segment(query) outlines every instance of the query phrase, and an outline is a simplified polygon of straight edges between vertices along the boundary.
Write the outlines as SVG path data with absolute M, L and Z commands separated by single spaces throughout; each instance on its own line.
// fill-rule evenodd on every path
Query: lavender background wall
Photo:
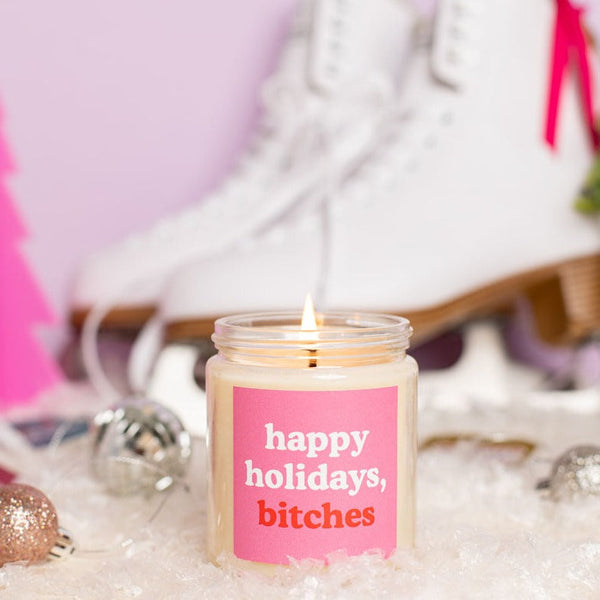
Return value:
M 297 0 L 84 0 L 0 0 L 0 95 L 5 107 L 5 132 L 21 172 L 11 181 L 13 193 L 32 237 L 22 248 L 63 324 L 41 333 L 50 348 L 57 349 L 64 337 L 70 283 L 81 257 L 151 223 L 176 209 L 200 200 L 204 193 L 224 177 L 249 136 L 257 116 L 257 94 L 261 83 L 272 69 Z M 430 8 L 436 0 L 413 0 L 422 8 Z M 597 23 L 598 1 L 594 1 L 592 20 Z
M 224 176 L 248 137 L 257 116 L 257 94 L 261 81 L 272 70 L 296 0 L 221 0 L 217 2 L 193 0 L 53 0 L 0 0 L 0 96 L 5 108 L 4 130 L 20 171 L 9 183 L 31 237 L 22 248 L 63 324 L 41 334 L 51 349 L 57 349 L 63 338 L 70 285 L 80 257 L 135 230 L 142 229 L 160 217 L 199 199 Z

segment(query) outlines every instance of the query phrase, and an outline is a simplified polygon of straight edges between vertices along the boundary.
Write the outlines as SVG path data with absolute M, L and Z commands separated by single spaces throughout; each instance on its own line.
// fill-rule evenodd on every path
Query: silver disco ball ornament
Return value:
M 91 464 L 93 473 L 114 494 L 127 495 L 145 491 L 161 491 L 168 488 L 176 481 L 184 477 L 191 457 L 191 437 L 177 416 L 167 408 L 159 403 L 142 397 L 129 397 L 113 407 L 98 414 L 94 420 L 93 446 Z
M 569 449 L 557 458 L 553 465 L 550 477 L 539 482 L 537 486 L 537 490 L 547 490 L 553 499 L 562 499 L 578 495 L 600 495 L 600 447 L 591 446 L 577 446 Z

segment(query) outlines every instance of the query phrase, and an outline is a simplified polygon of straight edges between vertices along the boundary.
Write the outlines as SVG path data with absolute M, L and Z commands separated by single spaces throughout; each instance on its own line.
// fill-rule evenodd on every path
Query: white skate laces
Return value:
M 307 189 L 307 181 L 313 181 L 315 172 L 322 174 L 322 153 L 327 146 L 327 172 L 342 169 L 346 172 L 355 168 L 353 162 L 362 158 L 361 152 L 393 102 L 395 94 L 394 83 L 382 72 L 367 73 L 359 79 L 344 81 L 341 76 L 347 72 L 346 39 L 359 24 L 352 24 L 353 12 L 350 7 L 357 0 L 337 0 L 333 2 L 316 3 L 314 7 L 321 7 L 321 26 L 315 25 L 312 56 L 308 66 L 309 81 L 286 69 L 266 82 L 261 91 L 263 118 L 248 148 L 220 189 L 197 206 L 162 219 L 150 230 L 129 236 L 121 243 L 124 251 L 136 252 L 143 246 L 161 247 L 165 242 L 184 246 L 192 243 L 206 224 L 231 225 L 247 219 L 254 206 L 268 203 L 262 186 L 276 174 L 281 180 L 277 187 Z M 276 219 L 295 203 L 292 199 L 279 210 L 274 210 L 268 219 Z M 255 230 L 263 229 L 270 224 L 264 219 Z M 190 258 L 197 259 L 203 257 L 200 252 Z M 297 68 L 293 61 L 288 58 L 291 68 Z M 305 25 L 296 27 L 302 33 Z
M 422 62 L 428 61 L 434 77 L 425 85 L 428 89 L 424 99 L 418 92 L 412 99 L 402 101 L 394 106 L 388 105 L 378 136 L 366 154 L 367 158 L 359 168 L 347 192 L 348 198 L 343 200 L 357 204 L 370 202 L 372 187 L 380 189 L 394 186 L 401 178 L 427 160 L 427 150 L 435 146 L 443 126 L 451 124 L 453 117 L 453 104 L 458 102 L 457 94 L 468 82 L 479 62 L 479 53 L 477 45 L 481 38 L 481 19 L 486 8 L 479 0 L 448 0 L 439 4 L 433 27 L 429 34 L 430 39 L 422 44 L 420 60 L 415 60 L 417 70 L 427 68 Z M 343 219 L 344 204 L 337 203 L 334 207 L 334 217 Z
M 268 231 L 288 214 L 305 203 L 322 205 L 320 222 L 324 239 L 328 238 L 330 209 L 340 182 L 370 150 L 373 137 L 394 99 L 396 70 L 402 61 L 398 59 L 412 43 L 408 43 L 411 17 L 400 16 L 399 2 L 385 0 L 364 4 L 356 0 L 326 0 L 304 3 L 303 12 L 296 24 L 295 38 L 287 45 L 277 74 L 263 86 L 264 115 L 261 126 L 250 147 L 226 181 L 217 191 L 195 207 L 163 220 L 150 230 L 128 237 L 112 254 L 138 266 L 130 275 L 117 278 L 109 291 L 95 301 L 84 325 L 82 339 L 84 361 L 93 383 L 107 395 L 115 395 L 101 368 L 95 340 L 101 322 L 112 309 L 144 286 L 145 279 L 169 272 L 181 265 L 223 252 L 246 241 L 260 232 Z M 328 264 L 325 251 L 323 265 Z

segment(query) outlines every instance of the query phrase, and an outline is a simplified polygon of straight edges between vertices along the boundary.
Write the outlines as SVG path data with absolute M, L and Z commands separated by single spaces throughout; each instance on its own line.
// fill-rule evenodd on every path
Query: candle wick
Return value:
M 317 360 L 316 356 L 317 350 L 313 348 L 309 348 L 311 349 L 308 349 L 309 353 L 312 355 L 309 359 L 309 363 L 308 364 L 309 368 L 317 367 Z

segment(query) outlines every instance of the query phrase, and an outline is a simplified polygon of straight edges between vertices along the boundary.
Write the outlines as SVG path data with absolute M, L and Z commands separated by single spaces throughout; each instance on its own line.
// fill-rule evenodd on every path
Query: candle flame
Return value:
M 315 314 L 313 301 L 310 293 L 307 293 L 305 300 L 301 324 L 301 329 L 305 331 L 312 331 L 317 330 L 316 316 Z

